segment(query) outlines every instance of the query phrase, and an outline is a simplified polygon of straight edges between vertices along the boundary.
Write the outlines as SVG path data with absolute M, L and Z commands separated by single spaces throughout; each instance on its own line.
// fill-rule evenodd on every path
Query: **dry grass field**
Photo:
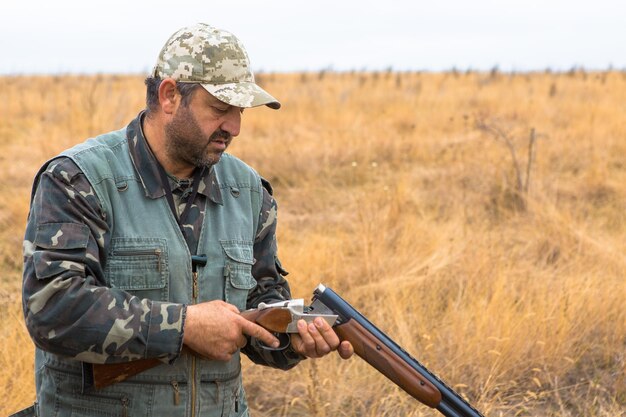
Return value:
M 260 74 L 261 83 L 284 103 L 282 110 L 258 109 L 245 111 L 243 131 L 230 148 L 272 182 L 280 205 L 279 239 L 281 259 L 287 270 L 295 297 L 308 299 L 319 282 L 332 287 L 428 367 L 489 416 L 616 417 L 626 414 L 626 72 L 590 72 L 509 74 L 493 73 L 354 73 Z M 32 345 L 22 323 L 20 297 L 22 238 L 33 174 L 47 158 L 87 137 L 124 126 L 143 106 L 143 79 L 135 76 L 0 77 L 0 211 L 0 336 L 3 342 L 0 369 L 0 416 L 32 403 L 34 396 Z M 438 416 L 437 412 L 414 401 L 357 358 L 344 362 L 334 356 L 305 363 L 286 373 L 244 363 L 249 400 L 255 417 L 284 416 Z

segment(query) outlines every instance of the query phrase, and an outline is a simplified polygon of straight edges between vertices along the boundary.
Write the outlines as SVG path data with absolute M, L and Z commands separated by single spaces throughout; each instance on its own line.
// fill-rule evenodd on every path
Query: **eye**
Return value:
M 211 106 L 215 113 L 220 115 L 224 115 L 229 112 L 229 107 L 224 108 L 216 106 Z

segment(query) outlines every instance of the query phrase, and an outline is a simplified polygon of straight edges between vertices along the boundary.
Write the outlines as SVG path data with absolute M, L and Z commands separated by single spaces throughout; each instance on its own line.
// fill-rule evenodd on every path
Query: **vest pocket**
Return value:
M 200 407 L 199 414 L 203 416 L 228 417 L 249 417 L 248 407 L 246 398 L 241 380 L 241 373 L 233 378 L 216 380 L 201 380 L 199 387 L 198 394 Z
M 256 280 L 252 277 L 253 254 L 253 242 L 240 240 L 222 240 L 220 242 L 226 256 L 224 269 L 225 285 L 225 301 L 236 306 L 243 311 L 246 307 L 248 294 L 256 285 Z
M 105 270 L 105 274 L 111 287 L 127 291 L 141 298 L 148 298 L 159 301 L 168 301 L 168 291 L 167 280 L 168 276 L 167 247 L 165 239 L 151 238 L 114 238 L 111 242 L 110 249 Z
M 91 401 L 86 403 L 77 402 L 72 405 L 72 411 L 71 416 L 80 417 L 129 417 L 129 410 L 130 400 L 123 394 L 117 397 L 92 396 Z
M 81 375 L 65 371 L 46 365 L 38 372 L 41 384 L 39 397 L 43 400 L 40 406 L 41 416 L 100 417 L 129 417 L 132 405 L 136 398 L 145 394 L 143 386 L 137 386 L 134 392 L 117 385 L 82 394 Z

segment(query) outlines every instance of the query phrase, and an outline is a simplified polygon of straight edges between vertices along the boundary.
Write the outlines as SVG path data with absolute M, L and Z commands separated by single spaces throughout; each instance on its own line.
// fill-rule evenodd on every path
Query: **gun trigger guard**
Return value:
M 273 348 L 268 346 L 261 341 L 253 337 L 253 343 L 259 347 L 264 350 L 271 351 L 282 351 L 286 349 L 290 345 L 291 341 L 290 339 L 290 335 L 286 333 L 273 333 L 278 339 L 280 343 L 278 348 Z

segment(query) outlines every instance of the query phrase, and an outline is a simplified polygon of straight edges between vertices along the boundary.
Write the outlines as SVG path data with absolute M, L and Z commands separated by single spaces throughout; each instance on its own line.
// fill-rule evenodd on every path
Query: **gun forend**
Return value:
M 377 339 L 354 319 L 349 319 L 347 322 L 336 326 L 335 331 L 341 340 L 347 340 L 352 343 L 355 353 L 409 394 L 424 404 L 435 409 L 441 401 L 441 394 L 437 388 L 391 350 Z

